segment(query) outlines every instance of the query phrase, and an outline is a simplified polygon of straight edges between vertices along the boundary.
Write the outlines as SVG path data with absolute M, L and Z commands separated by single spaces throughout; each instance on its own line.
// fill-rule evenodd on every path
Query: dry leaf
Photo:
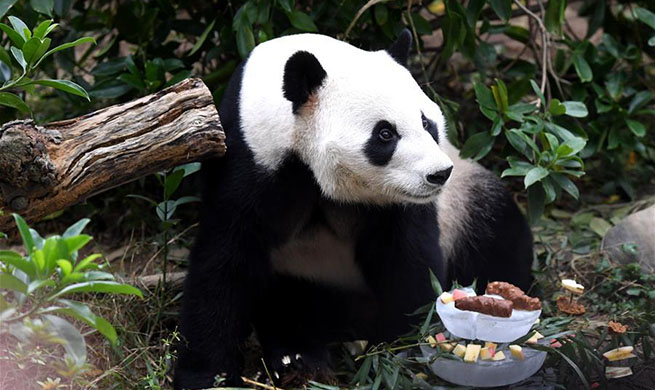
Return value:
M 623 334 L 627 331 L 628 327 L 627 325 L 624 325 L 619 322 L 609 321 L 608 326 L 610 330 L 611 331 L 616 334 Z

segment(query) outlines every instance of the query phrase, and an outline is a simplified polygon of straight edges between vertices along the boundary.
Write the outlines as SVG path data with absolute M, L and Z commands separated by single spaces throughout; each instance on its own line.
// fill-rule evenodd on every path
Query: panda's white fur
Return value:
M 452 167 L 452 162 L 422 125 L 421 113 L 435 122 L 440 130 L 445 129 L 445 121 L 439 107 L 424 94 L 407 69 L 396 62 L 386 51 L 368 52 L 326 36 L 310 34 L 302 34 L 284 37 L 263 43 L 255 48 L 245 66 L 241 94 L 241 113 L 243 134 L 258 163 L 269 170 L 276 170 L 290 152 L 295 152 L 312 170 L 325 196 L 337 201 L 385 204 L 395 202 L 427 203 L 434 200 L 440 189 L 425 182 L 426 175 Z M 310 102 L 301 111 L 301 115 L 294 115 L 291 102 L 282 95 L 285 63 L 291 55 L 301 50 L 313 53 L 327 73 L 326 79 Z M 361 152 L 379 118 L 388 118 L 396 127 L 401 139 L 391 161 L 382 167 L 371 164 Z

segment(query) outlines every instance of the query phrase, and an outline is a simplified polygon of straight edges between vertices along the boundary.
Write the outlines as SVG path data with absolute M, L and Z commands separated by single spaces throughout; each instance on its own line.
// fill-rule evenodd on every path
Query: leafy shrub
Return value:
M 13 215 L 23 241 L 26 256 L 10 250 L 0 250 L 0 336 L 9 336 L 18 342 L 13 352 L 42 344 L 64 345 L 65 351 L 64 362 L 54 362 L 59 371 L 71 377 L 86 367 L 86 345 L 83 334 L 65 317 L 78 320 L 95 329 L 108 339 L 111 343 L 116 344 L 117 336 L 115 329 L 107 320 L 93 313 L 86 304 L 70 298 L 77 293 L 103 293 L 126 294 L 142 297 L 141 291 L 134 287 L 116 282 L 113 275 L 107 272 L 96 262 L 102 255 L 94 253 L 79 260 L 78 252 L 92 239 L 81 232 L 90 220 L 83 219 L 68 228 L 61 236 L 55 235 L 44 239 L 34 230 L 29 228 L 21 216 Z

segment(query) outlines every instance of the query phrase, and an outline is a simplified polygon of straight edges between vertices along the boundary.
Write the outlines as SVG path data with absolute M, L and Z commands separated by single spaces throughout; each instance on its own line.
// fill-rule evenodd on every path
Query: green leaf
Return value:
M 23 56 L 27 64 L 33 63 L 36 59 L 35 54 L 41 45 L 42 41 L 38 38 L 31 38 L 25 42 L 22 48 Z
M 196 43 L 191 50 L 186 56 L 190 56 L 194 54 L 198 51 L 205 41 L 208 35 L 211 31 L 213 28 L 216 21 L 216 19 L 214 19 L 207 27 L 203 32 Z
M 72 253 L 77 251 L 86 245 L 92 238 L 91 236 L 82 234 L 80 235 L 74 236 L 66 238 L 63 238 L 66 244 L 68 251 L 68 253 Z
M 653 95 L 650 91 L 641 91 L 634 96 L 628 108 L 628 113 L 631 114 L 648 104 L 651 100 Z
M 588 110 L 583 102 L 575 101 L 566 101 L 562 103 L 566 110 L 566 115 L 579 118 L 586 117 L 588 114 Z
M 32 263 L 22 256 L 19 253 L 7 250 L 0 250 L 0 261 L 22 271 L 32 279 L 35 277 L 35 273 L 36 271 L 33 263 Z
M 527 173 L 524 180 L 524 184 L 526 189 L 528 188 L 536 182 L 540 181 L 544 178 L 549 175 L 549 171 L 542 167 L 534 167 Z
M 64 288 L 54 295 L 52 298 L 57 298 L 64 295 L 73 293 L 84 292 L 107 293 L 111 293 L 131 295 L 135 295 L 141 298 L 143 297 L 140 290 L 132 286 L 111 281 L 93 281 L 91 282 L 85 282 L 73 284 Z
M 564 23 L 565 18 L 566 0 L 549 0 L 546 11 L 545 19 L 545 23 L 546 29 L 550 32 L 558 35 L 562 35 L 562 26 Z
M 37 280 L 33 281 L 28 285 L 26 294 L 27 293 L 29 295 L 41 288 L 48 286 L 48 287 L 52 287 L 56 285 L 55 281 L 51 279 L 45 279 L 43 280 Z
M 255 40 L 253 32 L 251 26 L 247 25 L 237 29 L 236 33 L 237 45 L 240 56 L 244 59 L 246 58 L 255 46 Z
M 9 26 L 5 24 L 1 23 L 0 24 L 0 30 L 2 30 L 9 37 L 13 44 L 19 48 L 22 48 L 25 42 L 25 40 L 22 36 L 22 35 L 18 33 Z
M 605 237 L 604 236 L 608 230 L 612 227 L 610 223 L 601 218 L 595 217 L 594 216 L 589 223 L 589 228 L 594 232 L 601 237 Z
M 19 292 L 23 294 L 27 292 L 27 285 L 19 279 L 12 275 L 5 273 L 0 273 L 0 289 L 7 289 Z
M 441 285 L 435 274 L 430 270 L 429 269 L 431 285 L 433 290 L 435 294 L 435 296 L 440 296 L 443 292 L 442 286 Z
M 68 238 L 79 235 L 90 221 L 90 219 L 86 218 L 82 218 L 84 219 L 81 219 L 77 222 L 66 229 L 62 236 L 64 238 Z
M 184 170 L 176 170 L 166 176 L 164 180 L 164 193 L 165 199 L 167 199 L 176 191 L 184 176 Z
M 52 13 L 54 8 L 54 0 L 30 0 L 30 2 L 32 9 L 38 12 L 49 16 L 52 17 Z
M 14 16 L 8 16 L 8 18 L 13 27 L 14 30 L 22 37 L 24 41 L 26 41 L 31 38 L 31 32 L 30 30 L 25 24 L 22 20 Z
M 303 31 L 310 32 L 317 32 L 318 29 L 311 17 L 305 13 L 299 10 L 294 10 L 287 15 L 293 27 Z
M 531 223 L 534 224 L 539 220 L 544 211 L 545 203 L 545 193 L 540 182 L 528 188 L 528 216 Z
M 196 202 L 200 201 L 200 198 L 195 196 L 184 196 L 174 201 L 176 207 L 187 203 Z
M 635 120 L 627 119 L 625 121 L 628 127 L 633 134 L 638 137 L 643 137 L 646 133 L 646 127 L 640 122 Z
M 387 22 L 389 13 L 386 5 L 380 3 L 375 5 L 373 10 L 376 23 L 380 26 L 385 25 Z
M 551 172 L 550 177 L 552 177 L 555 182 L 565 191 L 571 195 L 575 200 L 579 199 L 579 191 L 576 185 L 569 178 L 562 174 L 554 172 Z
M 1 0 L 0 3 L 0 18 L 4 17 L 4 16 L 7 12 L 18 0 Z
M 461 150 L 460 155 L 464 158 L 472 158 L 478 160 L 485 156 L 489 152 L 493 146 L 495 138 L 487 132 L 479 132 L 468 138 Z
M 500 79 L 496 79 L 496 86 L 492 86 L 491 89 L 495 102 L 498 108 L 501 113 L 506 113 L 509 107 L 508 95 L 507 88 L 504 82 Z
M 14 213 L 13 216 L 18 229 L 22 239 L 25 249 L 28 255 L 31 255 L 33 251 L 35 246 L 33 238 L 31 233 L 29 227 L 23 218 L 17 214 Z
M 493 95 L 490 89 L 483 84 L 479 82 L 474 82 L 474 89 L 477 100 L 480 105 L 484 107 L 489 109 L 496 110 L 497 108 Z
M 100 254 L 92 254 L 80 261 L 76 264 L 73 270 L 75 272 L 83 271 L 88 268 L 97 269 L 98 269 L 98 265 L 94 263 L 95 260 L 102 257 L 102 255 Z
M 30 113 L 30 109 L 24 101 L 18 96 L 12 93 L 6 92 L 0 92 L 0 105 L 11 107 L 19 110 L 24 113 Z
M 10 50 L 12 54 L 23 70 L 25 72 L 27 67 L 27 63 L 25 59 L 24 60 L 23 52 L 19 49 L 13 46 L 10 49 Z
M 81 367 L 86 363 L 86 345 L 83 337 L 77 328 L 64 319 L 56 316 L 46 314 L 44 316 L 50 325 L 51 330 L 59 337 L 65 341 L 64 347 L 67 353 L 67 356 L 71 358 L 76 366 Z
M 111 343 L 115 345 L 117 340 L 117 335 L 115 329 L 108 321 L 101 317 L 94 314 L 87 305 L 74 301 L 63 299 L 57 300 L 57 302 L 66 306 L 67 307 L 59 307 L 55 306 L 48 308 L 40 313 L 59 313 L 67 315 L 84 322 L 90 326 L 96 329 L 108 339 Z
M 71 81 L 67 80 L 54 80 L 44 79 L 42 80 L 33 80 L 28 84 L 35 84 L 47 86 L 61 90 L 68 93 L 83 97 L 90 101 L 89 95 L 82 87 L 75 83 Z
M 545 97 L 541 91 L 538 85 L 534 80 L 530 80 L 530 83 L 536 95 L 537 95 L 541 102 L 544 107 L 546 106 L 546 101 Z
M 492 8 L 497 15 L 502 19 L 506 21 L 511 17 L 511 13 L 512 1 L 510 0 L 490 0 L 489 2 Z
M 37 38 L 41 39 L 45 38 L 46 34 L 46 32 L 53 21 L 51 18 L 50 20 L 46 20 L 40 23 L 33 31 L 33 36 Z
M 593 74 L 591 69 L 588 63 L 582 55 L 577 53 L 574 53 L 572 58 L 575 69 L 578 76 L 583 83 L 591 81 L 593 78 Z
M 51 55 L 57 52 L 86 43 L 91 43 L 96 44 L 95 38 L 89 37 L 84 37 L 71 42 L 65 43 L 50 50 L 44 55 L 42 57 L 36 65 L 40 64 L 41 61 Z
M 556 116 L 564 114 L 566 112 L 566 108 L 557 98 L 553 98 L 550 102 L 549 108 L 548 110 L 550 114 Z
M 655 13 L 652 12 L 646 9 L 641 7 L 636 7 L 634 11 L 638 19 L 649 26 L 653 29 L 655 29 Z

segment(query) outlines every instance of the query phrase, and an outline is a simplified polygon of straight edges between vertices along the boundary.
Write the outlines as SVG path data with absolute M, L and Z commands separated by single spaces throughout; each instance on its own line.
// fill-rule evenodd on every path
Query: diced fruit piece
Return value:
M 427 341 L 432 348 L 436 348 L 438 344 L 434 337 L 432 336 L 427 336 L 425 340 Z
M 463 298 L 467 297 L 468 295 L 467 293 L 461 290 L 455 289 L 452 294 L 453 300 L 456 301 Z
M 550 346 L 554 348 L 558 348 L 562 347 L 562 344 L 556 339 L 551 339 Z
M 510 344 L 509 349 L 512 355 L 516 358 L 520 360 L 524 360 L 525 357 L 521 347 L 518 345 L 511 345 Z
M 535 334 L 527 340 L 526 339 L 526 343 L 536 344 L 537 343 L 539 339 L 543 338 L 544 336 L 538 332 L 535 332 Z
M 439 333 L 435 335 L 436 341 L 440 343 L 446 341 L 446 338 L 444 334 L 443 333 Z
M 473 363 L 477 362 L 479 355 L 480 355 L 481 347 L 480 345 L 472 344 L 468 344 L 466 348 L 464 359 L 465 362 Z
M 541 319 L 537 318 L 534 323 L 536 325 L 540 324 L 540 320 Z
M 441 350 L 445 352 L 449 352 L 453 350 L 455 346 L 455 343 L 440 343 L 439 346 L 441 349 Z
M 450 303 L 454 301 L 453 296 L 453 295 L 447 292 L 443 292 L 440 296 L 440 301 L 441 299 L 442 303 L 446 304 Z
M 503 360 L 506 358 L 504 353 L 502 352 L 504 351 L 497 351 L 492 358 L 493 361 L 498 361 Z
M 453 354 L 462 358 L 465 356 L 466 351 L 466 347 L 462 344 L 457 344 L 453 350 L 452 352 Z
M 483 360 L 489 360 L 493 358 L 494 354 L 495 351 L 491 348 L 489 347 L 485 347 L 480 349 L 480 359 Z
M 614 361 L 626 359 L 630 358 L 634 356 L 632 353 L 635 347 L 632 346 L 626 346 L 614 349 L 613 349 L 603 353 L 603 356 L 610 361 Z
M 571 279 L 562 279 L 561 282 L 563 288 L 577 294 L 582 294 L 584 291 L 584 286 Z
M 484 347 L 491 348 L 495 349 L 493 350 L 497 349 L 497 344 L 492 342 L 490 342 L 486 341 Z

